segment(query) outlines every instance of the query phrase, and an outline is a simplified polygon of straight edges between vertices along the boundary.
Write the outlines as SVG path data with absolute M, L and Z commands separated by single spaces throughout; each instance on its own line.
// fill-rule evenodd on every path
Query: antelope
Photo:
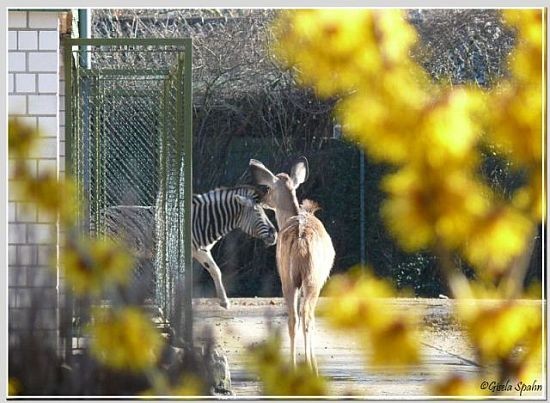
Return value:
M 318 370 L 314 350 L 312 333 L 315 325 L 315 310 L 320 292 L 330 273 L 335 257 L 335 251 L 330 237 L 322 223 L 314 214 L 318 207 L 315 202 L 305 201 L 300 209 L 295 190 L 308 178 L 308 163 L 306 157 L 300 157 L 292 167 L 291 174 L 281 173 L 275 175 L 259 161 L 251 159 L 249 165 L 255 183 L 269 188 L 262 199 L 262 204 L 266 207 L 274 210 L 279 230 L 279 234 L 276 247 L 276 258 L 278 271 L 281 281 L 283 294 L 288 314 L 288 328 L 290 339 L 291 361 L 294 368 L 296 364 L 296 356 L 295 337 L 297 325 L 301 323 L 303 331 L 306 363 L 318 375 Z M 299 305 L 300 292 L 301 300 Z

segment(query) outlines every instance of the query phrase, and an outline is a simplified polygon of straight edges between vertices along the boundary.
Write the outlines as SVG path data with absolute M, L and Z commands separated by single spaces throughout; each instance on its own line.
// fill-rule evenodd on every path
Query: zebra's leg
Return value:
M 230 303 L 227 297 L 225 289 L 222 282 L 222 277 L 221 272 L 219 268 L 211 255 L 210 251 L 198 250 L 193 251 L 193 257 L 206 269 L 212 278 L 214 282 L 217 294 L 220 301 L 220 305 L 225 308 L 229 308 Z

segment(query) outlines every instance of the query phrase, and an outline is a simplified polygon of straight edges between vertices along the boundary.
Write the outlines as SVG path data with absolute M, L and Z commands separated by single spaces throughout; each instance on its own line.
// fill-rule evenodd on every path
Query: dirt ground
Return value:
M 354 335 L 338 333 L 328 328 L 323 319 L 318 317 L 315 335 L 315 347 L 320 373 L 328 378 L 332 396 L 362 396 L 366 398 L 404 397 L 415 398 L 431 396 L 430 384 L 451 374 L 463 375 L 474 374 L 478 368 L 473 350 L 468 344 L 462 331 L 453 317 L 452 310 L 453 301 L 445 299 L 388 299 L 388 309 L 423 312 L 424 330 L 422 341 L 422 364 L 406 375 L 396 375 L 368 365 L 368 354 L 359 345 Z M 217 344 L 225 350 L 231 374 L 232 391 L 237 397 L 262 396 L 261 385 L 257 378 L 246 369 L 246 359 L 247 347 L 265 340 L 269 323 L 282 329 L 284 354 L 289 355 L 288 336 L 286 329 L 286 314 L 283 300 L 279 298 L 244 298 L 231 300 L 231 306 L 227 311 L 219 306 L 216 299 L 194 299 L 195 325 L 195 337 L 199 342 L 204 339 L 208 329 L 213 332 Z M 300 333 L 297 337 L 298 360 L 303 359 L 303 342 Z M 543 391 L 527 396 L 543 396 L 547 392 Z M 325 299 L 321 299 L 319 304 L 330 303 Z M 536 380 L 539 384 L 544 380 Z

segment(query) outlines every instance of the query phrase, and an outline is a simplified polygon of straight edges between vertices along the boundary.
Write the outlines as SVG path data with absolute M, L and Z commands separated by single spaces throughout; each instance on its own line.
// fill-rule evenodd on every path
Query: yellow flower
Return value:
M 481 128 L 479 121 L 484 105 L 484 99 L 481 93 L 471 88 L 459 88 L 440 94 L 423 112 L 423 117 L 415 134 L 415 142 L 409 146 L 409 160 L 421 159 L 431 168 L 435 170 L 448 170 L 456 166 L 466 170 L 474 164 L 476 152 L 475 147 L 480 136 Z
M 128 280 L 133 266 L 133 259 L 128 253 L 121 249 L 118 243 L 108 239 L 91 239 L 84 238 L 70 242 L 62 252 L 60 258 L 61 265 L 64 274 L 69 283 L 73 288 L 75 293 L 79 295 L 90 294 L 100 294 L 109 285 L 125 284 Z
M 514 368 L 514 374 L 516 378 L 526 384 L 531 384 L 535 380 L 541 379 L 541 377 L 544 372 L 544 363 L 543 358 L 546 357 L 545 344 L 542 338 L 542 321 L 540 321 L 532 327 L 532 328 L 521 347 L 518 355 L 515 359 L 513 364 Z
M 35 178 L 27 177 L 23 185 L 23 193 L 28 199 L 37 202 L 41 208 L 52 214 L 58 214 L 62 224 L 69 226 L 73 224 L 76 216 L 75 213 L 78 207 L 76 192 L 76 187 L 71 180 L 59 181 L 55 172 L 47 172 Z
M 418 319 L 416 314 L 409 312 L 405 313 L 395 312 L 388 309 L 389 298 L 394 298 L 397 294 L 388 281 L 376 278 L 371 274 L 355 267 L 351 272 L 344 275 L 336 275 L 330 280 L 326 288 L 326 295 L 331 298 L 331 302 L 320 307 L 320 313 L 327 321 L 329 325 L 339 330 L 352 330 L 364 346 L 366 351 L 373 350 L 372 362 L 377 365 L 390 366 L 392 370 L 402 371 L 408 369 L 408 365 L 417 364 L 420 360 L 420 353 L 419 336 L 417 331 Z
M 153 377 L 153 388 L 141 393 L 142 397 L 165 396 L 204 396 L 209 393 L 206 389 L 203 381 L 198 376 L 191 374 L 186 374 L 177 384 L 173 385 L 169 384 L 169 380 L 165 377 L 159 374 Z
M 541 325 L 541 316 L 540 307 L 534 303 L 517 300 L 509 300 L 501 299 L 502 292 L 500 288 L 491 289 L 475 284 L 472 287 L 474 299 L 460 301 L 457 306 L 458 319 L 465 325 L 468 335 L 472 343 L 478 351 L 481 360 L 485 363 L 509 357 L 514 349 L 528 341 Z
M 464 252 L 469 261 L 484 273 L 495 275 L 501 274 L 510 267 L 509 266 L 513 259 L 521 255 L 525 250 L 529 236 L 533 235 L 534 227 L 533 222 L 514 209 L 507 207 L 498 207 L 492 209 L 488 214 L 477 222 L 471 236 L 466 243 L 464 247 Z
M 15 396 L 21 393 L 22 388 L 21 384 L 19 380 L 13 377 L 9 377 L 8 384 L 8 396 Z
M 327 395 L 327 389 L 326 380 L 322 377 L 316 375 L 305 362 L 299 362 L 294 370 L 290 365 L 281 355 L 281 338 L 280 333 L 274 333 L 269 336 L 267 340 L 259 345 L 250 348 L 249 361 L 249 367 L 258 374 L 262 383 L 263 391 L 263 395 L 270 396 L 320 396 Z
M 344 275 L 334 275 L 325 288 L 325 294 L 333 299 L 330 304 L 320 305 L 320 314 L 328 321 L 330 325 L 338 329 L 348 329 L 359 330 L 368 327 L 379 327 L 389 318 L 382 314 L 385 299 L 394 297 L 395 293 L 389 282 L 374 277 L 357 266 Z
M 467 379 L 459 375 L 452 375 L 446 379 L 433 385 L 431 388 L 431 394 L 434 396 L 480 396 L 489 394 L 489 390 L 486 388 L 482 389 L 480 384 L 484 381 L 477 378 Z
M 529 183 L 519 189 L 514 193 L 512 202 L 515 207 L 523 212 L 529 213 L 532 219 L 538 222 L 544 221 L 546 210 L 546 195 L 543 191 L 543 177 L 541 167 L 536 167 L 531 171 Z
M 489 116 L 490 134 L 494 142 L 502 146 L 512 160 L 522 165 L 527 164 L 533 164 L 537 170 L 542 170 L 542 151 L 544 134 L 542 129 L 544 102 L 543 71 L 543 47 L 544 43 L 543 10 L 530 9 L 532 10 L 504 10 L 503 15 L 506 21 L 517 28 L 517 45 L 511 56 L 511 68 L 513 75 L 508 82 L 496 90 L 492 94 L 495 104 Z
M 8 134 L 9 157 L 19 159 L 28 158 L 35 144 L 35 140 L 38 136 L 35 130 L 29 126 L 23 124 L 17 119 L 9 119 Z
M 508 158 L 520 165 L 533 165 L 542 171 L 542 158 L 543 138 L 544 134 L 542 129 L 543 109 L 543 90 L 541 81 L 535 84 L 521 84 L 513 85 L 509 83 L 494 91 L 492 97 L 494 104 L 488 115 L 489 135 L 491 141 L 500 146 Z
M 17 182 L 13 184 L 15 186 L 14 190 L 23 198 L 28 201 L 36 203 L 39 207 L 54 217 L 58 215 L 63 225 L 69 226 L 74 224 L 76 204 L 76 188 L 71 181 L 60 181 L 57 177 L 57 172 L 53 171 L 42 173 L 37 177 L 29 171 L 27 163 L 30 153 L 34 146 L 38 133 L 33 129 L 20 123 L 17 119 L 10 119 L 9 126 L 9 149 L 10 157 L 15 160 L 14 178 Z
M 516 48 L 511 57 L 513 61 L 512 66 L 515 75 L 522 79 L 533 79 L 541 78 L 543 58 L 542 57 L 544 41 L 543 18 L 543 9 L 509 9 L 502 11 L 504 19 L 507 23 L 517 28 L 518 36 L 518 43 Z
M 379 77 L 367 90 L 359 91 L 340 102 L 337 108 L 338 119 L 343 123 L 344 133 L 349 139 L 359 142 L 375 160 L 396 163 L 404 163 L 420 159 L 435 169 L 440 169 L 459 164 L 467 166 L 473 165 L 476 153 L 474 149 L 477 143 L 481 129 L 476 118 L 481 115 L 484 107 L 484 98 L 481 93 L 470 88 L 463 88 L 438 94 L 432 93 L 430 98 L 429 84 L 425 81 L 421 84 L 410 71 L 399 71 Z
M 400 10 L 355 10 L 311 9 L 309 10 L 295 10 L 284 12 L 274 25 L 274 30 L 277 41 L 273 49 L 278 59 L 289 66 L 295 66 L 301 84 L 313 86 L 320 96 L 325 97 L 349 91 L 377 79 L 381 72 L 407 63 L 407 53 L 416 40 L 416 32 L 406 23 Z
M 420 350 L 419 335 L 414 323 L 408 318 L 401 316 L 396 318 L 390 323 L 379 329 L 373 329 L 370 339 L 371 339 L 373 355 L 373 363 L 379 365 L 387 365 L 392 366 L 394 370 L 406 370 L 408 365 L 418 364 L 420 361 Z
M 163 344 L 161 335 L 154 327 L 150 319 L 137 308 L 128 307 L 118 310 L 106 309 L 94 311 L 93 322 L 89 328 L 91 340 L 90 345 L 90 350 L 94 357 L 104 364 L 115 369 L 137 372 L 145 370 L 154 366 L 158 360 Z
M 488 204 L 487 189 L 467 175 L 467 171 L 455 170 L 450 171 L 425 169 L 417 165 L 407 165 L 396 173 L 388 176 L 382 181 L 382 187 L 389 195 L 382 205 L 381 214 L 392 232 L 405 250 L 414 251 L 433 246 L 435 241 L 440 239 L 449 247 L 459 246 L 471 233 L 471 229 L 477 219 L 487 210 Z
M 361 144 L 373 159 L 380 162 L 385 162 L 399 163 L 407 160 L 411 154 L 411 147 L 417 134 L 414 129 L 418 126 L 423 106 L 423 100 L 427 97 L 411 80 L 408 74 L 397 74 L 391 75 L 384 75 L 378 78 L 380 87 L 358 92 L 343 99 L 337 106 L 336 114 L 338 119 L 342 123 L 345 137 Z M 404 94 L 398 96 L 390 86 L 400 86 L 398 92 Z

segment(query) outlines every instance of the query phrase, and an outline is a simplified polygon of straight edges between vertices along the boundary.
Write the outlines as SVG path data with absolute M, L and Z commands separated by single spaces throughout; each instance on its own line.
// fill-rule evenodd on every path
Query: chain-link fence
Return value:
M 147 277 L 154 279 L 152 294 L 155 302 L 178 331 L 183 329 L 182 313 L 177 308 L 184 303 L 188 305 L 184 321 L 191 323 L 191 289 L 184 291 L 184 275 L 191 277 L 191 254 L 190 244 L 192 123 L 191 108 L 191 41 L 187 39 L 71 39 L 65 41 L 65 53 L 67 101 L 66 109 L 67 159 L 68 172 L 77 180 L 82 208 L 80 212 L 81 230 L 103 237 L 107 232 L 106 211 L 114 206 L 153 206 L 155 229 L 151 230 L 155 239 L 154 263 L 147 266 L 155 270 Z

